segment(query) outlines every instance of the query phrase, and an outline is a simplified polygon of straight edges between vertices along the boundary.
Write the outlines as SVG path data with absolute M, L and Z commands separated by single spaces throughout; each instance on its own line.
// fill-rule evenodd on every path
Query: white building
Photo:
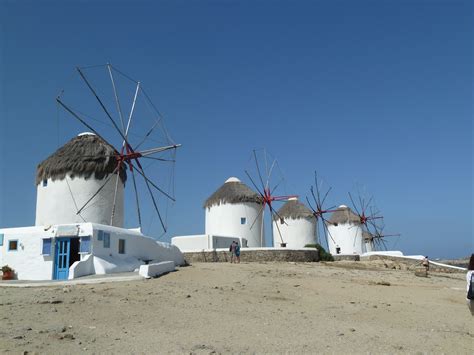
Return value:
M 91 223 L 81 223 L 77 224 L 66 224 L 43 227 L 39 226 L 16 228 L 0 229 L 0 265 L 8 265 L 14 269 L 17 280 L 37 280 L 72 279 L 86 275 L 133 271 L 137 269 L 140 265 L 165 261 L 174 261 L 175 265 L 183 265 L 185 261 L 183 255 L 177 247 L 166 243 L 161 243 L 136 231 L 110 226 Z
M 364 248 L 364 252 L 370 252 L 375 251 L 374 239 L 372 234 L 371 233 L 367 231 L 363 231 Z
M 274 247 L 281 247 L 283 242 L 287 248 L 304 248 L 305 245 L 310 244 L 315 244 L 317 239 L 316 232 L 316 219 L 311 210 L 306 207 L 303 203 L 299 202 L 297 198 L 290 198 L 278 211 L 278 216 L 274 214 L 273 223 L 273 243 Z
M 165 243 L 161 243 L 136 231 L 122 228 L 123 222 L 123 190 L 126 179 L 126 167 L 116 174 L 115 149 L 97 136 L 92 134 L 81 134 L 62 147 L 38 166 L 36 179 L 37 193 L 36 227 L 29 227 L 0 229 L 0 266 L 7 265 L 13 269 L 17 278 L 21 280 L 37 280 L 70 279 L 86 275 L 129 271 L 133 271 L 143 264 L 167 261 L 172 261 L 177 265 L 183 265 L 185 261 L 178 247 Z M 78 213 L 88 200 L 92 198 L 112 173 L 111 178 L 83 210 Z
M 215 192 L 207 199 L 204 205 L 205 211 L 205 234 L 210 235 L 234 237 L 241 239 L 246 239 L 248 247 L 260 247 L 264 246 L 263 233 L 263 220 L 261 211 L 262 205 L 260 196 L 235 177 L 231 177 Z
M 359 255 L 365 252 L 365 250 L 363 239 L 363 231 L 359 216 L 353 212 L 350 208 L 344 205 L 340 205 L 332 214 L 327 224 L 328 232 L 328 236 L 329 252 L 334 255 L 337 254 L 357 254 Z

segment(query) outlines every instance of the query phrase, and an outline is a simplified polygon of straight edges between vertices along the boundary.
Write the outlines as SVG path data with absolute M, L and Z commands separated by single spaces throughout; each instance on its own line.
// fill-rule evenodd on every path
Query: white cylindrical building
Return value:
M 273 218 L 273 244 L 275 248 L 286 246 L 288 248 L 302 248 L 308 244 L 316 244 L 316 219 L 311 210 L 306 207 L 303 203 L 299 202 L 297 198 L 290 198 L 278 211 L 278 215 L 275 214 Z
M 247 247 L 260 247 L 264 246 L 263 235 L 263 222 L 261 210 L 262 206 L 262 202 L 260 196 L 235 177 L 231 177 L 215 192 L 207 199 L 204 205 L 205 211 L 205 234 L 210 235 L 235 237 L 247 239 Z
M 123 227 L 124 213 L 124 187 L 126 179 L 126 168 L 123 164 L 118 175 L 116 172 L 104 186 L 105 180 L 117 169 L 117 162 L 115 157 L 118 152 L 109 144 L 99 137 L 92 133 L 82 133 L 67 143 L 38 165 L 36 177 L 37 192 L 36 221 L 36 226 L 88 222 Z
M 364 248 L 364 252 L 371 252 L 375 250 L 373 238 L 373 235 L 367 231 L 363 231 Z
M 360 255 L 364 252 L 363 247 L 363 232 L 359 216 L 353 212 L 350 208 L 344 205 L 340 205 L 337 209 L 331 216 L 327 223 L 328 233 L 329 252 L 334 255 L 339 254 L 356 254 Z

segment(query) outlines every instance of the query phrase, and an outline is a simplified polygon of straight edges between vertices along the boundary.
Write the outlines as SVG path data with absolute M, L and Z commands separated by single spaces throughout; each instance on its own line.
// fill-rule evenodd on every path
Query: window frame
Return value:
M 41 255 L 46 256 L 51 256 L 52 254 L 52 247 L 53 243 L 52 242 L 52 238 L 42 238 L 42 242 Z M 49 240 L 50 245 L 49 248 L 49 252 L 47 253 L 44 252 L 45 244 L 45 240 Z
M 78 254 L 91 254 L 92 246 L 92 238 L 89 236 L 84 236 L 80 237 L 79 251 Z M 88 243 L 88 250 L 82 250 L 83 245 L 86 245 L 86 240 Z
M 118 254 L 126 254 L 126 240 L 124 239 L 118 239 Z
M 12 240 L 8 240 L 8 249 L 7 249 L 10 253 L 10 251 L 14 252 L 13 251 L 17 252 L 18 250 L 19 244 L 19 240 L 17 239 L 10 239 Z M 11 244 L 9 244 L 13 242 L 16 242 L 16 249 L 11 249 Z
M 241 217 L 240 220 L 241 224 L 240 222 L 241 225 L 246 225 L 247 223 L 247 218 L 245 217 Z
M 104 232 L 103 235 L 103 247 L 109 249 L 110 249 L 110 233 L 106 232 Z

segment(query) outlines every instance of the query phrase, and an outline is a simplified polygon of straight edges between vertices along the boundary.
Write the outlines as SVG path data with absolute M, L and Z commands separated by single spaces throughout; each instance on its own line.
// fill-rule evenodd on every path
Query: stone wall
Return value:
M 360 256 L 356 254 L 352 255 L 334 254 L 336 255 L 332 255 L 334 259 L 334 261 L 360 261 Z
M 315 262 L 319 261 L 319 252 L 315 249 L 302 250 L 280 249 L 276 249 L 270 250 L 266 249 L 258 250 L 249 250 L 241 249 L 241 257 L 240 255 L 241 262 Z M 230 262 L 230 251 L 202 251 L 200 252 L 183 252 L 186 261 L 190 264 L 198 262 Z
M 417 268 L 424 269 L 421 266 L 421 260 L 410 259 L 406 258 L 398 257 L 383 255 L 369 255 L 371 256 L 362 257 L 361 261 L 371 261 L 375 265 L 382 265 L 386 268 L 393 269 L 410 270 L 414 270 L 414 272 Z M 464 273 L 467 271 L 449 268 L 437 265 L 430 263 L 429 272 L 454 273 Z

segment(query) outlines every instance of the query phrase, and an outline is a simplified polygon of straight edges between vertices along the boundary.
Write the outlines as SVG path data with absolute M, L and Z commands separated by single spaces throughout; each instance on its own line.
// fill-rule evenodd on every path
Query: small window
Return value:
M 51 238 L 46 238 L 42 240 L 42 255 L 51 255 L 51 249 L 52 243 Z
M 280 224 L 284 224 L 285 223 L 284 218 L 280 218 Z
M 42 186 L 45 187 L 46 187 L 48 183 L 47 179 L 44 179 L 42 182 Z
M 91 238 L 88 236 L 86 237 L 81 237 L 80 240 L 80 248 L 79 252 L 82 253 L 90 253 L 91 245 L 90 240 L 91 242 Z
M 11 251 L 17 251 L 18 249 L 18 240 L 10 240 L 8 244 L 8 250 Z
M 246 223 L 246 217 L 241 217 L 241 225 L 245 225 Z
M 110 248 L 110 233 L 108 233 L 104 232 L 103 235 L 103 247 L 106 248 Z
M 103 239 L 104 232 L 101 230 L 98 231 L 97 239 L 98 241 L 102 241 Z
M 119 254 L 125 254 L 125 240 L 123 239 L 119 239 L 119 241 L 118 250 Z
M 2 234 L 0 234 L 0 246 L 3 246 L 4 239 L 4 235 Z

